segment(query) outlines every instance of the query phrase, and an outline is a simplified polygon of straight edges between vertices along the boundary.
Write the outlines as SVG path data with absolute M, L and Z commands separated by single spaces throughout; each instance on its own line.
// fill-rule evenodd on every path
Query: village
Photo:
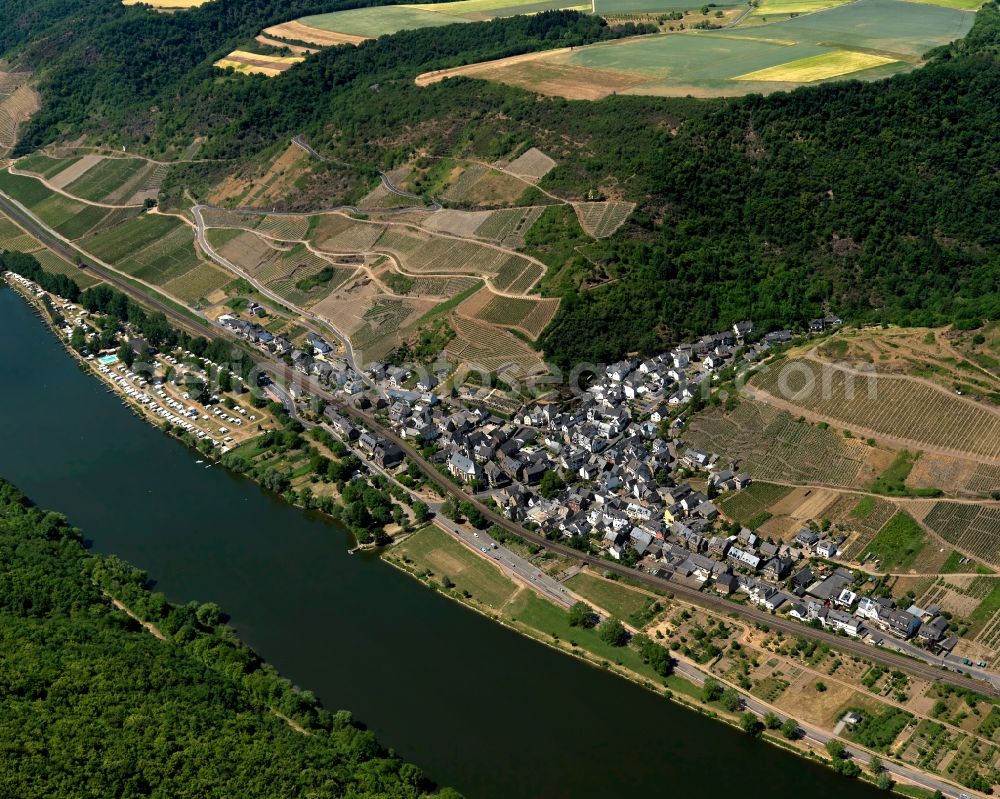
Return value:
M 774 541 L 726 520 L 715 500 L 751 485 L 753 475 L 735 468 L 723 454 L 683 446 L 684 409 L 729 367 L 753 364 L 796 337 L 788 329 L 757 334 L 750 320 L 648 359 L 621 360 L 593 377 L 582 397 L 564 407 L 554 402 L 530 404 L 507 419 L 473 403 L 477 386 L 451 386 L 446 368 L 433 375 L 424 369 L 376 361 L 358 372 L 337 346 L 310 332 L 297 343 L 268 332 L 257 320 L 265 310 L 251 301 L 244 318 L 226 313 L 217 320 L 223 329 L 323 383 L 415 445 L 441 471 L 511 521 L 549 538 L 700 591 L 710 592 L 874 645 L 883 646 L 939 666 L 959 642 L 938 605 L 899 607 L 890 596 L 865 594 L 865 585 L 878 580 L 839 557 L 844 536 L 812 522 L 788 541 Z M 112 354 L 96 354 L 98 372 L 152 416 L 189 435 L 202 452 L 222 455 L 263 429 L 264 410 L 242 407 L 230 397 L 202 396 L 203 408 L 184 389 L 191 379 L 208 386 L 220 366 L 187 354 L 187 365 L 170 354 L 150 354 L 142 341 L 132 341 L 135 351 L 153 365 L 153 372 L 137 373 Z M 398 469 L 405 461 L 404 450 L 329 406 L 322 413 L 327 428 L 381 471 Z M 68 342 L 75 326 L 86 325 L 86 312 L 53 296 L 65 318 L 61 332 Z M 811 322 L 811 335 L 839 326 L 842 320 L 832 317 Z M 22 276 L 8 276 L 38 297 L 46 293 Z M 247 391 L 239 375 L 229 373 L 235 397 Z M 988 665 L 954 659 L 955 672 Z M 290 387 L 291 395 L 308 406 L 306 390 Z

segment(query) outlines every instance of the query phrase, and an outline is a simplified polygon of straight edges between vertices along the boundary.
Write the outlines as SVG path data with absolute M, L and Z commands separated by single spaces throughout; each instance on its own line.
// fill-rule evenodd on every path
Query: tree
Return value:
M 735 713 L 743 707 L 743 699 L 736 690 L 730 688 L 725 690 L 720 697 L 720 701 L 724 709 L 731 713 Z
M 882 790 L 889 791 L 893 788 L 894 782 L 889 773 L 883 771 L 877 775 L 875 782 L 877 788 Z
M 415 521 L 419 524 L 425 524 L 430 518 L 430 510 L 428 505 L 422 501 L 416 501 L 412 507 L 413 509 Z
M 836 738 L 832 738 L 826 742 L 825 747 L 829 755 L 835 760 L 843 759 L 846 755 L 846 751 L 841 741 Z
M 558 473 L 553 470 L 545 471 L 539 484 L 539 492 L 545 499 L 551 499 L 558 495 L 565 487 L 565 483 Z
M 873 775 L 879 775 L 883 770 L 883 763 L 880 757 L 873 755 L 869 762 L 869 769 Z
M 713 678 L 710 677 L 705 679 L 702 687 L 701 696 L 702 702 L 709 702 L 714 701 L 720 698 L 723 692 L 723 688 L 719 682 Z
M 759 735 L 761 726 L 756 716 L 751 712 L 745 712 L 740 718 L 740 726 L 743 731 L 749 735 L 754 736 Z
M 73 329 L 70 340 L 70 346 L 76 351 L 81 352 L 86 346 L 86 334 L 84 329 L 80 326 L 75 326 Z
M 133 349 L 127 339 L 128 338 L 124 338 L 117 352 L 118 357 L 127 367 L 131 368 L 135 359 L 135 354 Z
M 611 616 L 601 624 L 598 631 L 599 637 L 605 643 L 617 647 L 623 646 L 628 641 L 628 633 L 623 624 L 618 620 Z
M 200 604 L 196 612 L 196 617 L 199 623 L 206 627 L 214 628 L 220 623 L 222 614 L 221 609 L 217 603 L 210 602 Z
M 775 713 L 768 711 L 770 712 L 765 713 L 763 720 L 765 727 L 769 730 L 774 730 L 779 728 L 783 725 L 780 719 Z
M 594 621 L 595 615 L 592 608 L 586 603 L 582 601 L 578 601 L 571 606 L 569 610 L 569 622 L 571 626 L 577 626 L 586 628 L 592 626 Z
M 780 731 L 783 737 L 789 740 L 793 740 L 799 736 L 799 727 L 797 721 L 791 718 L 788 718 L 781 724 Z

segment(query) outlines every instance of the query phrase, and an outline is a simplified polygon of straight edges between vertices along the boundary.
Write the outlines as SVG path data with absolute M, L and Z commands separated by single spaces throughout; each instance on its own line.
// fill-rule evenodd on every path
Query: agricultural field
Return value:
M 519 248 L 525 245 L 525 236 L 545 210 L 545 206 L 533 206 L 522 209 L 502 209 L 490 212 L 488 217 L 473 231 L 476 237 L 493 241 L 505 247 L 512 248 Z
M 692 417 L 684 434 L 685 442 L 711 452 L 724 453 L 727 459 L 737 461 L 755 480 L 822 484 L 850 488 L 863 488 L 892 460 L 892 454 L 876 449 L 857 439 L 848 439 L 835 430 L 798 420 L 790 414 L 755 401 L 742 399 L 731 412 L 725 413 L 719 408 L 709 408 Z
M 784 407 L 799 408 L 833 424 L 854 429 L 860 435 L 885 436 L 917 449 L 930 449 L 991 463 L 1000 463 L 1000 412 L 919 381 L 869 372 L 861 373 L 802 359 L 787 359 L 762 370 L 752 378 L 748 387 L 757 397 Z
M 120 270 L 138 279 L 156 286 L 162 286 L 184 275 L 199 266 L 200 262 L 195 249 L 193 231 L 185 225 L 179 225 L 164 236 L 155 240 L 143 248 L 132 252 L 114 264 Z
M 12 174 L 8 171 L 1 171 L 0 176 L 0 189 L 23 204 L 44 222 L 69 239 L 75 239 L 85 235 L 109 215 L 109 209 L 85 204 L 51 191 L 51 190 L 35 178 Z
M 529 187 L 531 183 L 513 175 L 475 163 L 463 168 L 441 194 L 442 199 L 452 202 L 467 205 L 514 205 Z
M 943 539 L 985 563 L 995 567 L 1000 565 L 1000 508 L 993 506 L 957 503 L 943 501 L 935 503 L 922 521 Z
M 223 58 L 215 62 L 214 66 L 224 70 L 231 69 L 242 74 L 256 74 L 273 77 L 280 75 L 306 59 L 301 55 L 281 56 L 250 52 L 243 50 L 235 50 Z
M 515 175 L 537 182 L 550 172 L 557 165 L 555 161 L 543 152 L 533 147 L 505 165 L 505 170 Z
M 418 85 L 455 75 L 467 75 L 515 85 L 537 92 L 574 99 L 598 99 L 614 93 L 683 96 L 736 96 L 754 92 L 765 93 L 820 81 L 853 78 L 873 80 L 918 67 L 924 52 L 964 36 L 972 26 L 973 14 L 959 8 L 900 0 L 859 0 L 849 3 L 801 0 L 808 12 L 820 5 L 833 6 L 818 13 L 803 13 L 785 0 L 773 0 L 769 19 L 761 7 L 738 27 L 719 31 L 687 30 L 540 54 L 509 58 L 490 63 L 472 65 L 418 78 Z M 612 11 L 603 11 L 598 3 L 598 13 L 649 12 L 651 3 L 634 0 L 607 0 Z
M 80 157 L 56 158 L 37 153 L 17 161 L 16 167 L 19 171 L 32 173 L 47 179 L 54 177 L 80 160 Z
M 169 167 L 141 159 L 131 158 L 105 158 L 90 167 L 78 178 L 61 187 L 69 193 L 84 200 L 117 205 L 141 205 L 145 198 L 155 198 Z
M 574 209 L 582 228 L 590 236 L 597 239 L 605 238 L 615 233 L 627 220 L 635 208 L 635 203 L 629 202 L 612 201 L 602 202 L 574 203 Z
M 450 360 L 487 372 L 504 371 L 509 379 L 521 379 L 529 374 L 542 371 L 544 367 L 539 355 L 515 336 L 494 326 L 453 314 L 450 319 L 457 336 L 446 346 L 446 356 Z
M 484 288 L 457 307 L 456 313 L 468 317 L 500 326 L 519 330 L 533 340 L 538 338 L 551 321 L 558 309 L 559 299 L 514 298 L 495 294 L 487 288 Z
M 773 504 L 781 500 L 793 490 L 789 487 L 762 482 L 753 482 L 744 489 L 719 499 L 717 503 L 724 514 L 741 525 L 756 529 L 773 516 L 769 509 Z
M 82 290 L 98 284 L 101 280 L 69 263 L 49 250 L 43 248 L 30 252 L 39 262 L 46 271 L 53 274 L 62 274 L 71 278 Z
M 570 7 L 574 4 L 565 0 L 543 0 L 536 2 L 521 0 L 458 0 L 454 2 L 427 4 L 413 4 L 351 9 L 304 17 L 292 23 L 295 27 L 276 26 L 265 31 L 268 35 L 325 46 L 345 43 L 356 44 L 364 40 L 409 30 L 473 21 L 481 21 L 502 17 Z M 338 37 L 323 41 L 323 32 Z
M 164 291 L 191 306 L 209 304 L 209 297 L 224 288 L 233 279 L 231 274 L 209 264 L 202 262 L 189 271 L 163 284 Z
M 795 14 L 805 14 L 823 10 L 843 4 L 851 0 L 760 0 L 751 13 L 755 16 L 771 19 L 777 19 L 783 16 Z
M 19 126 L 29 119 L 40 107 L 40 99 L 35 90 L 28 85 L 29 73 L 0 72 L 0 155 L 5 155 L 16 143 Z

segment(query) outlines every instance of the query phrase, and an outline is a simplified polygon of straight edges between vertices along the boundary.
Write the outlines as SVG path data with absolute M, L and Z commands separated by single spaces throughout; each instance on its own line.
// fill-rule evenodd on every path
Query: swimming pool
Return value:
M 117 355 L 109 355 L 98 358 L 99 362 L 104 365 L 110 365 L 116 363 L 119 359 Z

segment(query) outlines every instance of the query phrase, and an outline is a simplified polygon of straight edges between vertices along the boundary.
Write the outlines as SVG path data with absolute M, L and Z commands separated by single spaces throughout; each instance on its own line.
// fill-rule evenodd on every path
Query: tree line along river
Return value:
M 0 473 L 42 506 L 65 513 L 88 536 L 97 552 L 116 554 L 147 572 L 171 601 L 217 601 L 243 639 L 296 684 L 315 692 L 330 709 L 348 708 L 384 741 L 435 778 L 472 798 L 690 796 L 712 794 L 768 799 L 805 791 L 813 799 L 860 799 L 878 795 L 875 790 L 679 707 L 646 690 L 520 636 L 435 593 L 371 555 L 348 555 L 348 533 L 323 519 L 290 506 L 242 477 L 194 463 L 199 456 L 134 416 L 71 359 L 27 303 L 0 282 Z

